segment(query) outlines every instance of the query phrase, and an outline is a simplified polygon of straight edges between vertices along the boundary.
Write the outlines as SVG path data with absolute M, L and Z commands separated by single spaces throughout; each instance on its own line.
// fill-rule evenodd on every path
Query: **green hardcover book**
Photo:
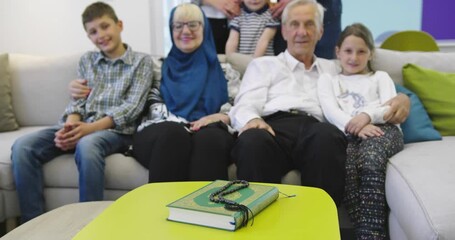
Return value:
M 227 184 L 229 181 L 217 180 L 175 201 L 167 205 L 169 209 L 169 215 L 168 220 L 204 226 L 234 231 L 239 227 L 243 220 L 243 215 L 238 211 L 229 211 L 224 208 L 224 204 L 211 202 L 209 199 L 210 194 L 216 191 Z M 231 194 L 225 196 L 225 198 L 247 206 L 252 212 L 254 216 L 273 202 L 278 198 L 279 192 L 277 187 L 257 184 L 249 184 L 249 187 L 240 190 Z

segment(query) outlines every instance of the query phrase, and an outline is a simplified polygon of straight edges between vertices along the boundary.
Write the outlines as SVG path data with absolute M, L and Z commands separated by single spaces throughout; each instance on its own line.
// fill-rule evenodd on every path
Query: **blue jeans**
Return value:
M 126 151 L 131 142 L 131 135 L 124 135 L 105 130 L 95 132 L 81 138 L 73 151 L 63 151 L 55 146 L 54 140 L 55 136 L 55 132 L 59 130 L 59 126 L 46 129 L 20 137 L 15 142 L 12 147 L 12 155 L 11 155 L 14 177 L 19 199 L 19 203 L 21 211 L 21 221 L 25 222 L 45 212 L 43 191 L 44 185 L 42 166 L 56 157 L 68 153 L 75 152 L 75 158 L 79 173 L 79 193 L 81 202 L 103 200 L 104 184 L 104 174 L 105 158 L 111 154 Z

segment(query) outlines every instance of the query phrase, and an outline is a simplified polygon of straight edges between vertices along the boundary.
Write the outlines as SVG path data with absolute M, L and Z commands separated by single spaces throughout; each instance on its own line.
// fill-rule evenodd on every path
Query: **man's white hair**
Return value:
M 317 10 L 316 14 L 318 17 L 316 23 L 318 30 L 320 30 L 323 25 L 323 21 L 325 8 L 319 3 L 315 0 L 294 0 L 287 4 L 287 5 L 283 11 L 281 19 L 283 24 L 287 23 L 289 11 L 296 7 L 302 5 L 315 5 Z

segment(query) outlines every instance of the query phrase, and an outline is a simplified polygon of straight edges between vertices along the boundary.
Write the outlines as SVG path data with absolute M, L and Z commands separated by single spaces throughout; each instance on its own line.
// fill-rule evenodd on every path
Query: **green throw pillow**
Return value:
M 18 127 L 18 125 L 13 111 L 11 99 L 11 85 L 8 72 L 7 70 L 8 66 L 8 54 L 0 54 L 0 132 L 16 130 Z
M 404 85 L 416 94 L 420 98 L 432 121 L 435 128 L 444 136 L 455 136 L 455 99 L 454 95 L 455 91 L 455 73 L 445 73 L 425 68 L 412 64 L 408 64 L 403 67 L 403 75 Z

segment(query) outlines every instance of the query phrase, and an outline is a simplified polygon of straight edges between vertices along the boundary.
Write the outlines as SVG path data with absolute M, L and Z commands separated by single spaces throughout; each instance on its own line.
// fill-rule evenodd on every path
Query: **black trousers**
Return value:
M 225 51 L 226 43 L 228 39 L 230 30 L 228 24 L 228 20 L 226 19 L 221 19 L 209 18 L 209 23 L 210 23 L 213 34 L 216 49 L 218 54 L 225 54 Z
M 228 179 L 227 168 L 230 163 L 230 152 L 234 141 L 234 137 L 227 130 L 226 126 L 220 122 L 211 124 L 194 133 L 189 133 L 181 124 L 173 122 L 161 122 L 163 123 L 152 124 L 134 135 L 133 140 L 133 155 L 141 164 L 149 170 L 149 182 L 177 181 L 194 180 L 201 180 L 209 181 L 219 179 Z
M 275 130 L 275 137 L 263 129 L 249 129 L 240 134 L 232 150 L 232 156 L 237 166 L 237 178 L 251 181 L 280 183 L 283 176 L 292 169 L 300 170 L 302 185 L 322 188 L 331 196 L 337 205 L 342 201 L 345 183 L 345 166 L 347 141 L 343 133 L 334 126 L 328 123 L 323 123 L 312 117 L 305 114 L 295 114 L 284 112 L 279 112 L 264 118 L 267 123 Z

